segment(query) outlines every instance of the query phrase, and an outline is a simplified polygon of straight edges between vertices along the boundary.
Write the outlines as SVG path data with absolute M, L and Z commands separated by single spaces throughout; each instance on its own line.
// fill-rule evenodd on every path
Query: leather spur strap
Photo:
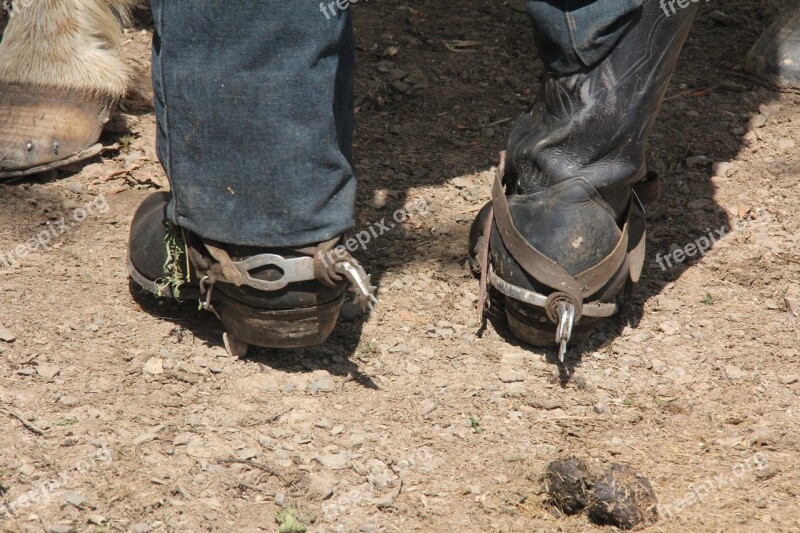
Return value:
M 562 267 L 531 245 L 519 231 L 512 220 L 502 181 L 504 175 L 505 153 L 501 153 L 501 159 L 497 171 L 492 193 L 492 210 L 489 214 L 480 251 L 481 281 L 481 290 L 478 303 L 478 310 L 482 318 L 486 297 L 488 271 L 489 244 L 493 225 L 496 224 L 501 238 L 508 251 L 524 270 L 539 282 L 567 295 L 580 307 L 584 299 L 596 293 L 611 280 L 614 275 L 625 265 L 629 252 L 633 252 L 632 277 L 636 281 L 641 270 L 640 264 L 644 246 L 644 219 L 643 212 L 635 193 L 631 193 L 631 201 L 619 241 L 611 253 L 596 265 L 573 277 Z M 634 233 L 634 239 L 631 244 L 630 233 Z

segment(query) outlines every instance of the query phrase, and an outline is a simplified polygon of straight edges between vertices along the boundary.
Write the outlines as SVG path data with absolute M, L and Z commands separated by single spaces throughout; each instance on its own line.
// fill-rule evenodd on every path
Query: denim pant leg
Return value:
M 227 243 L 268 247 L 294 247 L 331 239 L 354 225 L 355 181 L 352 160 L 354 50 L 349 10 L 323 14 L 316 2 L 292 0 L 152 0 L 155 28 L 153 48 L 153 66 L 158 154 L 174 191 L 168 214 L 174 222 L 205 238 Z

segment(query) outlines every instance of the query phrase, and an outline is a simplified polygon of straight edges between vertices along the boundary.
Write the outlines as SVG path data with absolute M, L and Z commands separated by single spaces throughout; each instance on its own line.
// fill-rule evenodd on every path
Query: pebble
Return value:
M 18 376 L 19 375 L 26 376 L 31 376 L 35 374 L 37 370 L 31 367 L 26 367 L 17 371 Z
M 81 508 L 86 501 L 86 497 L 80 494 L 73 492 L 68 492 L 64 494 L 64 499 L 66 503 L 73 506 L 77 508 Z
M 715 176 L 722 177 L 727 177 L 731 172 L 733 168 L 732 164 L 728 162 L 715 162 L 712 167 Z
M 276 492 L 274 498 L 274 502 L 277 506 L 281 506 L 281 507 L 285 504 L 285 500 L 286 496 L 284 492 Z
M 164 425 L 160 425 L 147 432 L 142 434 L 132 441 L 133 446 L 137 446 L 148 443 L 157 439 L 158 437 L 158 433 L 166 427 Z
M 311 500 L 322 501 L 329 499 L 333 494 L 333 483 L 326 477 L 318 475 L 312 475 L 310 478 L 308 490 L 308 496 Z
M 313 396 L 321 392 L 324 393 L 333 393 L 336 389 L 336 385 L 335 381 L 329 378 L 324 378 L 309 384 L 309 391 Z
M 258 456 L 261 450 L 254 448 L 245 448 L 236 455 L 239 460 L 246 461 L 254 458 Z
M 498 374 L 499 379 L 504 383 L 510 383 L 521 382 L 525 380 L 526 374 L 524 371 L 511 369 L 502 369 Z
M 335 454 L 322 454 L 315 459 L 324 467 L 330 470 L 342 470 L 347 468 L 348 457 L 340 453 Z
M 85 190 L 85 188 L 82 183 L 74 182 L 66 184 L 66 188 L 70 191 L 76 194 L 82 194 Z
M 796 375 L 785 375 L 780 378 L 781 383 L 785 385 L 790 385 L 796 383 L 800 380 L 800 376 Z
M 163 359 L 157 357 L 153 357 L 144 364 L 142 368 L 142 373 L 150 375 L 159 375 L 164 373 L 164 363 Z
M 35 468 L 33 465 L 29 464 L 25 464 L 19 468 L 19 472 L 22 474 L 26 476 L 30 476 L 35 472 Z
M 186 432 L 187 433 L 182 433 L 176 436 L 173 441 L 173 446 L 180 446 L 188 444 L 193 436 L 193 434 Z
M 406 366 L 406 372 L 413 375 L 417 375 L 421 373 L 421 369 L 420 367 L 409 362 Z
M 54 525 L 49 528 L 49 533 L 71 533 L 77 531 L 70 525 L 58 524 L 60 525 Z
M 671 368 L 671 369 L 664 373 L 664 377 L 672 381 L 679 382 L 684 382 L 686 379 L 686 370 L 680 366 L 676 366 Z
M 672 320 L 674 321 L 669 321 L 664 323 L 659 326 L 658 330 L 667 335 L 673 335 L 677 334 L 680 330 L 681 326 L 679 322 Z
M 336 425 L 330 430 L 330 434 L 331 436 L 335 436 L 339 435 L 344 432 L 344 426 L 342 425 Z
M 422 415 L 428 415 L 438 407 L 436 402 L 431 399 L 425 399 L 420 405 L 420 411 Z
M 58 404 L 66 406 L 73 406 L 77 405 L 81 402 L 78 398 L 71 396 L 61 396 L 58 401 Z
M 666 363 L 662 361 L 657 359 L 653 359 L 651 363 L 653 371 L 660 374 L 666 371 L 668 367 L 667 367 Z
M 751 438 L 751 442 L 754 444 L 758 444 L 762 445 L 767 444 L 774 444 L 778 441 L 780 436 L 779 432 L 770 428 L 759 428 L 755 429 Z
M 703 155 L 699 155 L 695 156 L 691 156 L 685 159 L 686 163 L 690 168 L 703 166 L 708 164 L 712 162 L 707 156 Z
M 606 412 L 607 408 L 606 404 L 602 401 L 595 404 L 593 410 L 598 414 L 603 414 Z
M 749 129 L 755 129 L 760 128 L 766 125 L 768 121 L 768 117 L 766 115 L 759 113 L 754 116 L 750 119 L 748 123 Z
M 129 533 L 149 533 L 151 530 L 150 526 L 146 524 L 142 523 L 137 523 L 139 524 L 135 524 L 129 529 Z
M 732 380 L 736 380 L 745 378 L 748 374 L 740 368 L 734 365 L 726 365 L 724 370 L 727 377 Z
M 56 367 L 47 365 L 38 365 L 37 368 L 37 372 L 41 378 L 47 381 L 51 381 L 60 373 L 60 369 Z
M 16 337 L 12 331 L 0 324 L 0 341 L 10 343 L 15 341 Z
M 465 178 L 461 177 L 457 177 L 453 179 L 452 178 L 451 183 L 454 187 L 462 189 L 465 188 L 469 187 L 470 184 Z

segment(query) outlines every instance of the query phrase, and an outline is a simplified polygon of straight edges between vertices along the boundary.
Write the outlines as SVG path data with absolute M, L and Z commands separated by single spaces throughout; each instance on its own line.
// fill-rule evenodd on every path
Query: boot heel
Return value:
M 505 297 L 505 312 L 509 328 L 515 337 L 526 343 L 539 347 L 548 347 L 558 345 L 555 341 L 555 326 L 548 318 L 541 308 L 527 305 L 512 298 Z M 579 343 L 588 338 L 603 319 L 585 317 L 580 322 L 574 326 L 572 334 L 572 343 Z
M 330 302 L 311 307 L 285 310 L 273 310 L 255 307 L 236 300 L 219 291 L 215 307 L 227 331 L 239 340 L 251 345 L 272 348 L 290 349 L 307 347 L 323 343 L 335 327 L 345 298 L 344 294 Z

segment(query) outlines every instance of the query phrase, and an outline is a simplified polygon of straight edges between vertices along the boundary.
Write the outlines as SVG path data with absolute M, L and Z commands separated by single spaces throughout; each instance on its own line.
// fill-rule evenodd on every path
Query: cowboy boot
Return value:
M 621 3 L 601 0 L 562 12 L 551 2 L 528 1 L 528 9 L 537 27 L 537 40 L 547 68 L 540 93 L 531 107 L 517 119 L 497 173 L 491 203 L 480 212 L 471 229 L 470 250 L 473 265 L 481 271 L 480 313 L 489 287 L 502 296 L 510 329 L 521 340 L 539 346 L 559 344 L 562 361 L 568 341 L 585 339 L 600 321 L 617 313 L 624 288 L 638 280 L 644 261 L 645 217 L 641 202 L 632 188 L 638 183 L 652 197 L 658 182 L 646 170 L 645 145 L 696 11 L 696 4 L 668 16 L 655 1 Z
M 202 238 L 169 221 L 166 210 L 172 194 L 158 191 L 146 198 L 136 211 L 132 222 L 129 240 L 128 269 L 131 279 L 141 288 L 157 297 L 169 297 L 182 301 L 199 299 L 203 309 L 213 312 L 221 319 L 231 339 L 225 339 L 241 346 L 254 345 L 272 348 L 301 348 L 323 343 L 333 330 L 345 299 L 345 291 L 350 286 L 356 304 L 366 308 L 376 302 L 370 280 L 360 265 L 339 243 L 339 239 L 296 248 L 270 248 L 225 244 Z
M 747 55 L 745 61 L 745 66 L 749 73 L 759 80 L 780 91 L 800 91 L 800 1 L 792 0 L 784 8 L 783 14 L 771 25 Z
M 95 144 L 116 103 L 127 91 L 129 72 L 118 52 L 122 35 L 119 21 L 133 0 L 40 0 L 32 1 L 13 0 L 8 11 L 8 20 L 0 44 L 0 179 L 38 173 L 91 157 L 99 153 L 100 147 Z

